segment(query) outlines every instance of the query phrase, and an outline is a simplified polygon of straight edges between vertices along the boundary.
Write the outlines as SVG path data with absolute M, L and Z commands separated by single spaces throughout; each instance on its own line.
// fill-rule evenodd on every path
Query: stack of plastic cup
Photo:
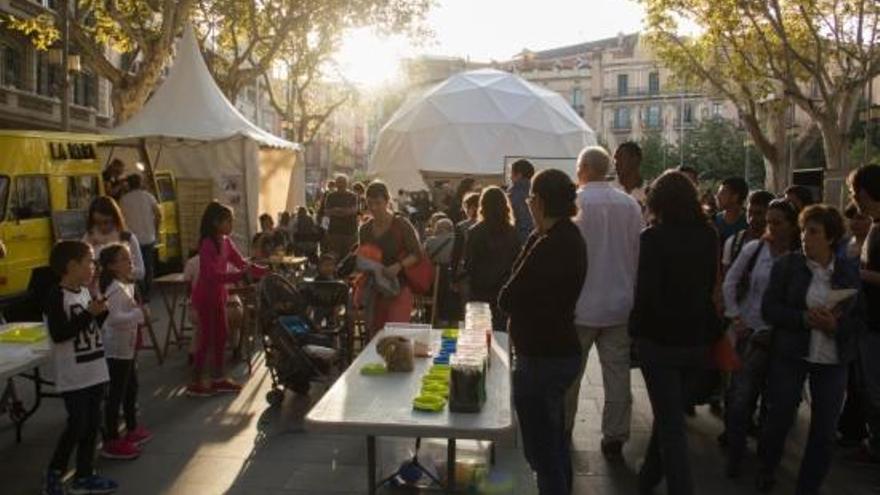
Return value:
M 492 337 L 492 317 L 490 305 L 487 303 L 471 302 L 466 305 L 465 316 L 465 324 L 460 336 L 460 343 L 480 345 L 484 350 L 484 355 L 488 364 L 488 358 L 490 353 Z

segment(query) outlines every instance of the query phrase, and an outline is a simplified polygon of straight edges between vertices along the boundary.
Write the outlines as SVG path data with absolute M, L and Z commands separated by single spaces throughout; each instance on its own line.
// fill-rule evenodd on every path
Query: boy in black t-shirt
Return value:
M 59 439 L 50 463 L 43 489 L 45 495 L 63 495 L 62 478 L 75 446 L 77 451 L 75 476 L 67 494 L 112 494 L 119 487 L 114 481 L 95 475 L 93 466 L 104 388 L 109 378 L 99 327 L 107 315 L 106 301 L 92 299 L 87 287 L 94 277 L 93 252 L 88 244 L 78 241 L 61 241 L 54 246 L 50 256 L 50 266 L 61 279 L 58 285 L 51 289 L 46 299 L 45 316 L 51 341 L 50 356 L 56 375 L 55 385 L 63 400 L 68 415 L 66 426 Z

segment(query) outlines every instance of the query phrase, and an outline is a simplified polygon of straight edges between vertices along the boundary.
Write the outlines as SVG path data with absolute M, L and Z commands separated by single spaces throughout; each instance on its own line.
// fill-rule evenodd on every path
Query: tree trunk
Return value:
M 777 109 L 771 109 L 765 114 L 766 138 L 765 147 L 769 148 L 763 151 L 765 170 L 765 186 L 768 191 L 779 194 L 790 184 L 790 163 L 789 148 L 787 144 L 786 119 L 784 112 Z
M 778 195 L 788 186 L 789 176 L 788 163 L 786 159 L 779 160 L 775 160 L 765 156 L 763 158 L 765 170 L 765 189 Z
M 848 166 L 848 149 L 846 140 L 840 131 L 836 129 L 827 129 L 823 127 L 822 132 L 823 145 L 826 163 L 826 169 L 830 171 L 846 171 Z
M 133 75 L 126 75 L 121 84 L 115 85 L 111 93 L 111 100 L 117 125 L 124 123 L 141 109 L 159 83 L 165 64 L 165 57 L 150 57 L 137 73 Z

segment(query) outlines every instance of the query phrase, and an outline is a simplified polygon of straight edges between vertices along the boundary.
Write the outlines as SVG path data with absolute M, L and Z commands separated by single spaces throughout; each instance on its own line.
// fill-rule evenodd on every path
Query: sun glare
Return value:
M 406 41 L 402 38 L 393 36 L 389 37 L 378 35 L 370 29 L 355 29 L 345 35 L 337 60 L 343 76 L 348 80 L 358 85 L 370 88 L 374 88 L 399 78 L 402 59 L 407 56 L 409 51 Z

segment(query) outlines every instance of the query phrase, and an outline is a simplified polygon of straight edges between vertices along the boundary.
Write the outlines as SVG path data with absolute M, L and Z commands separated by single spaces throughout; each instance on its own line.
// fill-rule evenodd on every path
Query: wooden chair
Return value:
M 247 363 L 249 375 L 253 370 L 253 356 L 256 347 L 257 323 L 257 308 L 256 285 L 246 285 L 233 288 L 228 291 L 230 295 L 237 294 L 241 299 L 243 306 L 243 317 L 238 342 L 233 343 L 233 352 L 235 356 Z

